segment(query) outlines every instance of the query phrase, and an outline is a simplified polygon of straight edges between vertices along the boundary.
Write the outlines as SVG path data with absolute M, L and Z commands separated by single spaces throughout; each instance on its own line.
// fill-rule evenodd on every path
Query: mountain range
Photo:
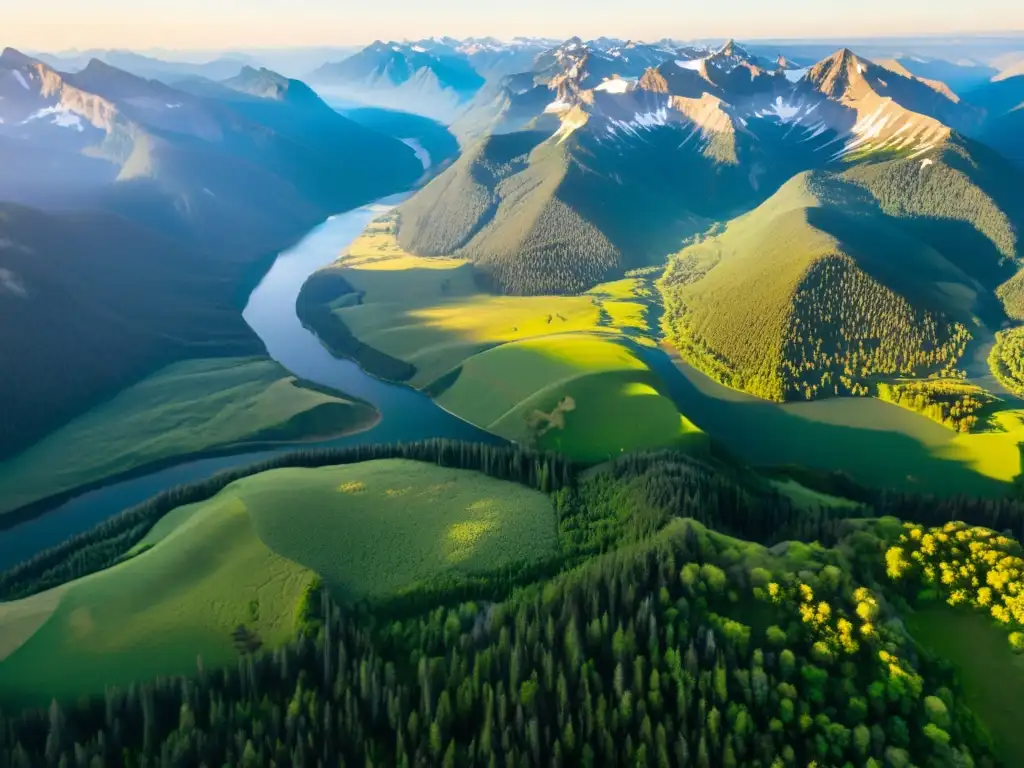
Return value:
M 844 48 L 809 66 L 756 56 L 734 41 L 713 49 L 643 47 L 639 52 L 572 39 L 537 57 L 531 70 L 501 79 L 500 86 L 482 91 L 452 128 L 466 148 L 459 160 L 399 208 L 397 235 L 401 247 L 417 255 L 466 257 L 493 292 L 514 294 L 577 293 L 635 268 L 661 264 L 673 253 L 663 285 L 668 336 L 696 363 L 721 379 L 773 400 L 855 392 L 876 372 L 920 374 L 955 370 L 968 339 L 989 333 L 1022 315 L 1017 275 L 1024 210 L 1016 192 L 1024 177 L 985 141 L 1007 120 L 1006 141 L 1014 140 L 1014 78 L 999 82 L 1004 101 L 963 98 L 940 81 L 915 74 L 895 60 L 874 62 Z M 865 364 L 838 328 L 874 349 Z M 861 305 L 844 305 L 847 290 L 856 294 Z M 867 306 L 890 318 L 882 328 Z
M 331 110 L 305 85 L 264 69 L 245 68 L 221 83 L 193 76 L 175 86 L 131 74 L 97 60 L 71 75 L 9 48 L 0 57 L 0 197 L 6 204 L 0 222 L 0 311 L 3 315 L 0 346 L 5 371 L 17 371 L 0 383 L 0 420 L 4 425 L 0 454 L 5 456 L 156 366 L 184 357 L 258 351 L 260 343 L 239 318 L 239 305 L 266 258 L 328 215 L 408 186 L 423 172 L 413 150 L 397 140 L 367 129 Z M 67 368 L 76 370 L 74 378 L 60 375 Z
M 308 81 L 327 97 L 413 112 L 449 122 L 484 83 L 484 77 L 472 66 L 467 55 L 444 44 L 397 43 L 378 41 L 343 61 L 325 64 L 310 74 Z

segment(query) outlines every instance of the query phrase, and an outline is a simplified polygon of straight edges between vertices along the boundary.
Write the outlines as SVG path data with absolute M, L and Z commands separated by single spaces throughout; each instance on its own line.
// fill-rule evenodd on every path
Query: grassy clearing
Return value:
M 0 605 L 0 701 L 43 706 L 53 697 L 70 698 L 145 679 L 194 672 L 198 655 L 207 666 L 233 664 L 241 651 L 236 629 L 243 626 L 245 639 L 270 649 L 294 637 L 296 605 L 316 571 L 340 597 L 387 596 L 444 573 L 489 570 L 507 563 L 543 557 L 557 548 L 556 522 L 550 499 L 544 494 L 468 471 L 403 460 L 383 460 L 338 467 L 275 470 L 239 480 L 208 501 L 180 507 L 165 515 L 119 565 L 23 600 Z
M 291 638 L 295 605 L 313 573 L 273 552 L 258 538 L 244 504 L 231 494 L 221 494 L 210 501 L 174 511 L 145 542 L 157 545 L 114 567 L 20 602 L 22 611 L 51 609 L 50 617 L 0 664 L 0 690 L 8 697 L 44 705 L 52 696 L 73 697 L 85 692 L 101 692 L 107 684 L 126 685 L 135 680 L 194 672 L 198 654 L 209 665 L 232 663 L 238 654 L 232 633 L 241 624 L 267 648 Z M 6 636 L 10 628 L 6 623 L 0 624 L 0 635 Z
M 630 348 L 613 337 L 584 334 L 569 334 L 538 338 L 500 346 L 467 360 L 456 382 L 437 398 L 440 405 L 462 417 L 510 439 L 565 453 L 582 460 L 600 461 L 630 450 L 703 444 L 699 431 L 677 411 L 672 401 L 659 392 L 660 382 Z
M 361 343 L 417 367 L 410 383 L 431 393 L 441 405 L 462 418 L 508 438 L 566 452 L 578 459 L 602 460 L 626 450 L 690 445 L 699 431 L 679 413 L 664 392 L 664 384 L 622 341 L 653 345 L 650 333 L 652 290 L 645 278 L 629 278 L 602 284 L 579 296 L 496 296 L 478 292 L 469 263 L 457 259 L 414 257 L 401 249 L 393 236 L 394 218 L 375 221 L 333 267 L 358 294 L 336 298 L 332 311 Z M 568 397 L 574 407 L 563 407 Z
M 468 471 L 403 460 L 381 460 L 340 467 L 274 470 L 237 482 L 220 495 L 230 494 L 248 507 L 258 534 L 273 550 L 316 571 L 337 594 L 344 596 L 387 595 L 451 570 L 473 571 L 490 569 L 509 562 L 532 559 L 554 551 L 557 533 L 550 501 L 544 494 Z
M 0 663 L 25 643 L 46 621 L 59 605 L 62 595 L 66 591 L 66 587 L 58 587 L 32 597 L 7 603 L 0 603 Z
M 647 331 L 644 303 L 638 299 L 642 281 L 635 279 L 604 284 L 581 296 L 495 296 L 478 291 L 470 264 L 460 259 L 414 257 L 399 248 L 392 233 L 393 219 L 387 218 L 374 222 L 334 267 L 361 296 L 359 305 L 343 299 L 336 302 L 335 312 L 359 341 L 416 366 L 417 373 L 410 383 L 424 388 L 478 352 L 501 344 L 560 333 L 595 332 L 614 334 Z
M 371 406 L 302 387 L 280 365 L 261 357 L 185 361 L 166 367 L 62 427 L 16 457 L 0 465 L 0 514 L 40 499 L 162 460 L 214 449 L 260 442 L 288 442 L 361 430 L 373 424 L 377 414 Z
M 1024 655 L 1013 654 L 1007 642 L 1005 631 L 993 626 L 990 618 L 981 613 L 944 607 L 937 607 L 918 611 L 908 618 L 908 626 L 915 638 L 942 658 L 950 661 L 959 668 L 968 703 L 989 731 L 998 751 L 1009 764 L 1016 764 L 1024 753 L 1024 732 L 1020 727 L 1020 714 L 1024 709 Z

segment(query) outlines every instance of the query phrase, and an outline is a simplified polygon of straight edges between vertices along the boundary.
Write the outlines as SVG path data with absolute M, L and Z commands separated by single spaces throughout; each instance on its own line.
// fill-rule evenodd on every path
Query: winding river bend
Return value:
M 303 327 L 296 314 L 295 303 L 302 284 L 313 271 L 332 262 L 340 252 L 352 242 L 371 220 L 403 201 L 408 195 L 396 195 L 333 217 L 308 233 L 298 244 L 281 254 L 250 296 L 243 317 L 264 343 L 270 356 L 296 376 L 371 402 L 382 415 L 378 424 L 370 430 L 334 440 L 302 444 L 302 449 L 440 438 L 495 442 L 502 440 L 446 412 L 422 393 L 401 385 L 390 384 L 369 376 L 354 362 L 333 357 L 312 332 Z M 225 468 L 248 464 L 297 448 L 284 448 L 188 461 L 84 493 L 39 517 L 0 533 L 0 569 L 6 569 L 168 488 L 205 477 Z

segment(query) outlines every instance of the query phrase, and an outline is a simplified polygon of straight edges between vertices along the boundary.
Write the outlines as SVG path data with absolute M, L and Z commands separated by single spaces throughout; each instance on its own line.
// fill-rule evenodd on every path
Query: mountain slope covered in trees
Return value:
M 691 246 L 674 256 L 660 284 L 666 300 L 666 331 L 688 359 L 724 382 L 773 400 L 809 398 L 838 394 L 867 394 L 877 378 L 954 373 L 971 335 L 997 329 L 1017 311 L 1015 295 L 1002 286 L 1015 275 L 1018 248 L 1016 224 L 999 205 L 1006 192 L 991 161 L 985 149 L 958 142 L 926 161 L 906 158 L 856 165 L 839 174 L 817 172 L 796 177 L 756 210 L 731 222 L 724 233 Z
M 670 59 L 637 73 L 593 45 L 573 41 L 536 60 L 534 69 L 486 90 L 453 128 L 468 149 L 460 160 L 402 207 L 398 240 L 408 251 L 422 255 L 454 255 L 472 260 L 497 290 L 512 293 L 578 292 L 630 268 L 659 262 L 685 237 L 760 203 L 794 175 L 805 170 L 843 170 L 890 158 L 918 160 L 927 168 L 941 157 L 984 188 L 997 208 L 1016 206 L 1004 183 L 998 195 L 988 189 L 998 185 L 992 159 L 972 165 L 983 151 L 957 133 L 978 129 L 980 112 L 951 93 L 908 73 L 884 68 L 844 49 L 806 69 L 771 68 L 733 43 L 701 57 Z M 1017 214 L 979 210 L 985 237 L 1013 259 L 1012 226 L 996 220 Z M 938 199 L 900 200 L 885 205 L 911 207 L 916 219 L 950 219 Z M 949 159 L 957 151 L 963 156 L 959 164 Z M 906 193 L 885 189 L 889 198 Z

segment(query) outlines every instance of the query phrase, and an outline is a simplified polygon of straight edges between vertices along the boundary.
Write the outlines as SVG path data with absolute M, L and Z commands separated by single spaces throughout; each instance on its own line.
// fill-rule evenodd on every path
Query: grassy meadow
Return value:
M 703 445 L 704 435 L 676 410 L 672 400 L 659 392 L 660 381 L 626 344 L 615 338 L 589 334 L 565 334 L 509 343 L 467 359 L 456 381 L 437 398 L 439 405 L 495 433 L 545 449 L 556 450 L 584 461 L 601 461 L 632 450 Z
M 536 559 L 557 550 L 556 522 L 550 498 L 539 492 L 469 471 L 404 460 L 383 460 L 313 469 L 276 469 L 236 481 L 208 501 L 179 507 L 162 518 L 119 565 L 22 600 L 0 604 L 0 698 L 46 705 L 51 696 L 70 697 L 157 676 L 193 673 L 198 654 L 208 666 L 232 663 L 239 654 L 235 630 L 243 625 L 246 637 L 270 649 L 294 637 L 296 608 L 303 593 L 317 574 L 338 597 L 387 596 L 444 573 L 487 570 L 512 562 Z
M 12 459 L 0 464 L 0 515 L 38 500 L 160 461 L 216 449 L 243 448 L 246 444 L 298 441 L 367 429 L 378 417 L 370 405 L 304 388 L 277 363 L 264 358 L 195 359 L 170 365 L 134 385 L 67 424 Z
M 431 464 L 395 459 L 313 469 L 278 469 L 239 481 L 226 490 L 246 504 L 260 537 L 276 552 L 316 571 L 333 591 L 342 596 L 380 596 L 397 592 L 452 569 L 470 571 L 490 569 L 507 562 L 534 559 L 556 549 L 556 527 L 550 500 L 544 494 L 469 471 L 443 468 Z
M 650 333 L 651 288 L 645 279 L 633 278 L 602 284 L 579 296 L 496 296 L 479 290 L 470 263 L 457 259 L 416 257 L 402 250 L 395 239 L 393 216 L 374 221 L 333 267 L 359 295 L 336 298 L 332 311 L 361 343 L 415 366 L 416 373 L 409 383 L 430 393 L 440 405 L 461 418 L 507 438 L 559 450 L 582 460 L 604 460 L 623 451 L 705 444 L 698 430 L 677 411 L 660 380 L 625 342 L 654 345 Z
M 206 503 L 175 509 L 141 545 L 139 554 L 117 566 L 12 604 L 0 605 L 0 635 L 7 636 L 9 614 L 35 612 L 35 630 L 26 633 L 26 618 L 18 622 L 20 641 L 0 656 L 0 689 L 5 697 L 46 704 L 51 696 L 72 697 L 85 691 L 101 692 L 106 684 L 124 684 L 156 676 L 194 673 L 199 654 L 207 665 L 231 663 L 238 656 L 232 632 L 241 624 L 267 648 L 284 642 L 293 635 L 295 606 L 314 573 L 276 554 L 260 541 L 244 504 L 229 494 L 222 494 Z
M 807 487 L 790 478 L 769 480 L 770 484 L 775 487 L 778 492 L 790 499 L 794 505 L 807 511 L 819 509 L 853 509 L 860 506 L 856 501 L 824 493 Z
M 1024 732 L 1020 727 L 1020 714 L 1024 707 L 1024 655 L 1014 654 L 1007 643 L 1005 630 L 993 625 L 993 620 L 984 613 L 941 606 L 917 611 L 908 617 L 908 627 L 917 641 L 957 667 L 966 693 L 966 702 L 985 724 L 997 750 L 1009 764 L 1018 764 L 1014 761 L 1024 754 Z

